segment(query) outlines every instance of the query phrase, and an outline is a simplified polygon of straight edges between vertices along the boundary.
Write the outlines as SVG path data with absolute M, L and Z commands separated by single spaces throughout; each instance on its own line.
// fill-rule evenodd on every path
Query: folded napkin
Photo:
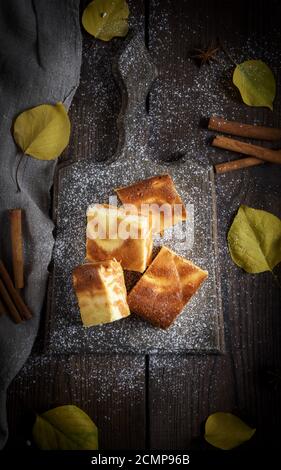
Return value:
M 50 218 L 50 194 L 56 163 L 52 161 L 41 161 L 25 156 L 21 159 L 11 134 L 12 121 L 19 113 L 31 107 L 44 103 L 54 104 L 60 100 L 68 107 L 78 85 L 80 72 L 81 54 L 81 30 L 79 22 L 79 0 L 9 0 L 0 3 L 0 182 L 0 256 L 11 269 L 11 249 L 9 239 L 9 227 L 7 210 L 13 208 L 22 208 L 24 212 L 23 226 L 24 234 L 25 266 L 25 282 L 24 297 L 34 315 L 32 319 L 19 325 L 15 325 L 6 314 L 0 317 L 0 449 L 4 446 L 7 439 L 6 396 L 7 387 L 27 359 L 37 333 L 48 277 L 48 266 L 52 256 L 53 240 L 53 224 Z M 17 179 L 21 190 L 18 191 L 15 176 L 18 165 Z

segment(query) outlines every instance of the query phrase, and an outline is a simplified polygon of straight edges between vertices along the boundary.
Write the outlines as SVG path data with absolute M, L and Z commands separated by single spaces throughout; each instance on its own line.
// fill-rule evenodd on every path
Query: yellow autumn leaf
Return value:
M 25 154 L 41 160 L 52 160 L 58 158 L 69 143 L 70 133 L 70 121 L 66 110 L 62 102 L 55 105 L 43 104 L 30 109 L 20 114 L 16 119 L 14 124 L 13 133 L 14 138 L 17 144 Z
M 79 408 L 73 405 L 65 405 L 50 410 L 42 414 L 37 416 L 32 432 L 35 443 L 41 450 L 94 450 L 98 449 L 98 431 L 96 426 L 86 413 Z
M 223 450 L 229 450 L 236 447 L 249 440 L 254 434 L 256 430 L 251 428 L 242 421 L 242 420 L 230 413 L 218 412 L 209 416 L 205 424 L 205 440 L 212 445 Z
M 235 263 L 249 273 L 259 273 L 272 270 L 281 260 L 281 220 L 274 215 L 266 211 L 251 208 L 242 204 L 239 209 L 228 232 L 228 245 L 231 256 Z
M 95 37 L 104 41 L 108 41 L 115 37 L 123 37 L 127 35 L 128 31 L 128 23 L 129 9 L 126 0 L 94 0 L 84 10 L 82 17 L 82 23 L 86 31 Z
M 233 83 L 239 90 L 244 103 L 250 106 L 268 107 L 273 111 L 273 103 L 276 92 L 276 84 L 274 76 L 270 68 L 261 60 L 249 60 L 237 65 L 233 74 Z

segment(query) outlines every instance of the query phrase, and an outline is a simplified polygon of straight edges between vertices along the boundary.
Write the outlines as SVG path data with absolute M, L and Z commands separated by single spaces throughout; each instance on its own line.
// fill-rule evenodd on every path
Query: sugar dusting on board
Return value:
M 81 393 L 84 397 L 82 408 L 87 412 L 87 406 L 93 402 L 93 398 L 98 405 L 111 399 L 115 394 L 115 399 L 120 401 L 120 395 L 118 395 L 118 390 L 122 389 L 122 399 L 127 400 L 131 395 L 132 389 L 137 388 L 142 389 L 145 381 L 145 361 L 144 357 L 138 356 L 129 356 L 129 359 L 124 356 L 107 356 L 107 365 L 105 370 L 103 361 L 103 366 L 99 366 L 98 361 L 95 361 L 95 356 L 74 356 L 60 355 L 58 358 L 51 354 L 47 355 L 39 355 L 33 354 L 24 366 L 16 379 L 16 383 L 20 383 L 20 390 L 17 391 L 17 400 L 21 398 L 21 394 L 25 394 L 34 387 L 39 377 L 45 382 L 44 393 L 44 402 L 49 402 L 59 404 L 64 404 L 62 401 L 81 404 Z M 59 403 L 56 403 L 55 391 L 57 383 L 65 383 L 65 388 L 57 390 Z M 75 389 L 71 388 L 71 396 L 69 396 L 70 390 L 69 385 L 69 381 L 79 384 Z M 135 402 L 131 401 L 129 406 L 135 406 Z M 46 411 L 39 409 L 34 409 L 35 412 Z M 85 397 L 85 390 L 88 390 Z M 82 369 L 85 373 L 81 374 Z M 37 406 L 35 403 L 31 406 Z
M 206 143 L 211 134 L 202 129 L 198 133 L 198 126 L 201 119 L 214 114 L 258 124 L 273 124 L 271 114 L 260 109 L 259 117 L 241 103 L 239 96 L 231 84 L 231 65 L 222 52 L 218 54 L 219 62 L 197 69 L 187 54 L 175 59 L 182 78 L 180 84 L 176 78 L 170 79 L 168 71 L 160 70 L 160 75 L 151 92 L 149 120 L 150 131 L 149 146 L 149 154 L 160 159 L 167 160 L 172 156 L 195 157 L 205 165 L 233 158 L 230 154 L 213 149 Z M 87 112 L 84 127 L 80 124 L 78 111 L 73 107 L 72 115 L 76 123 L 78 133 L 71 151 L 86 154 L 88 159 L 101 160 L 114 154 L 118 134 L 115 121 L 120 105 L 116 85 L 110 73 L 110 64 L 106 54 L 106 45 L 95 47 L 87 40 L 83 61 L 93 67 L 92 78 L 82 82 L 76 99 L 84 99 Z M 251 201 L 250 194 L 255 194 L 257 185 L 262 184 L 260 174 L 267 169 L 255 168 L 232 174 L 222 175 L 217 189 L 218 196 L 219 220 L 220 254 L 227 270 L 233 268 L 227 253 L 227 247 L 225 241 L 226 228 L 233 213 L 241 202 Z M 265 41 L 252 37 L 246 40 L 242 48 L 238 50 L 229 45 L 229 52 L 238 63 L 249 58 L 263 58 L 274 71 L 280 66 L 280 51 L 277 40 L 275 47 Z M 111 393 L 110 388 L 115 383 L 123 389 L 140 386 L 140 381 L 134 379 L 143 374 L 143 366 L 134 361 L 131 375 L 129 368 L 124 366 L 121 373 L 111 370 L 105 374 L 104 370 L 94 369 L 88 380 L 98 379 L 100 386 L 99 393 Z M 158 24 L 158 29 L 163 35 L 152 33 L 150 40 L 153 45 L 151 52 L 157 65 L 157 58 L 173 42 L 173 35 L 170 29 L 168 16 L 164 11 Z M 58 236 L 56 247 L 57 262 L 61 280 L 56 287 L 64 295 L 71 293 L 70 276 L 67 281 L 68 286 L 65 290 L 65 263 L 69 262 L 64 257 L 67 243 L 72 244 L 70 232 L 68 242 Z M 48 363 L 54 360 L 49 356 L 39 356 L 32 355 L 18 380 L 27 376 L 40 365 L 40 371 L 48 373 Z M 56 332 L 56 352 L 72 351 L 80 347 L 80 341 L 75 345 L 75 339 L 63 329 Z M 64 374 L 72 380 L 87 380 L 81 374 L 79 366 L 75 366 L 63 355 L 60 360 Z M 259 201 L 259 207 L 275 212 L 278 205 L 277 185 L 269 187 L 263 182 L 265 193 L 271 192 L 272 198 Z M 170 356 L 154 356 L 154 366 L 171 366 Z M 147 149 L 139 144 L 137 148 L 129 141 L 127 145 L 141 157 L 146 154 Z M 75 229 L 84 239 L 84 221 L 82 216 Z M 81 261 L 84 256 L 84 244 L 77 244 L 77 257 Z M 78 201 L 74 198 L 67 201 L 70 211 L 74 211 Z M 84 175 L 83 183 L 86 187 L 91 185 L 91 175 Z M 195 36 L 201 33 L 200 23 L 197 29 L 188 33 Z M 60 222 L 69 223 L 67 215 L 61 214 Z M 186 122 L 186 108 L 192 116 L 192 121 Z M 112 127 L 104 125 L 103 118 L 112 121 Z M 180 137 L 174 132 L 175 128 L 184 130 Z M 76 328 L 81 327 L 79 317 L 76 313 Z M 93 97 L 91 106 L 86 106 L 89 96 Z M 112 100 L 112 90 L 116 91 L 116 99 Z M 232 183 L 235 179 L 235 200 Z M 62 305 L 62 315 L 67 313 Z M 82 400 L 80 395 L 72 399 Z M 83 139 L 86 131 L 87 142 Z M 198 230 L 205 231 L 202 225 Z M 26 381 L 26 387 L 32 386 Z M 281 34 L 274 32 L 275 37 Z M 95 114 L 95 106 L 99 110 Z M 59 231 L 67 227 L 59 227 Z M 50 378 L 55 383 L 55 377 Z
M 231 83 L 232 66 L 224 53 L 220 51 L 217 63 L 198 69 L 187 55 L 185 60 L 179 57 L 175 58 L 181 79 L 170 78 L 169 65 L 163 70 L 153 86 L 150 94 L 149 117 L 143 121 L 143 114 L 133 110 L 128 119 L 126 141 L 127 150 L 126 161 L 121 160 L 113 163 L 110 169 L 94 164 L 91 155 L 84 161 L 65 171 L 61 179 L 57 240 L 55 251 L 56 283 L 50 345 L 52 352 L 131 352 L 142 353 L 188 351 L 215 351 L 221 349 L 218 342 L 219 316 L 218 293 L 216 289 L 219 280 L 215 278 L 213 263 L 217 256 L 212 251 L 212 235 L 210 231 L 212 222 L 211 206 L 213 202 L 210 195 L 208 169 L 210 163 L 216 156 L 215 150 L 205 143 L 210 134 L 202 127 L 198 133 L 200 119 L 211 114 L 222 114 L 237 119 L 243 106 Z M 173 177 L 178 190 L 185 203 L 193 205 L 195 213 L 195 245 L 192 250 L 178 250 L 179 254 L 189 257 L 201 267 L 210 271 L 210 278 L 188 305 L 184 313 L 168 331 L 158 330 L 133 316 L 121 322 L 86 330 L 82 326 L 71 282 L 71 271 L 75 265 L 83 262 L 85 254 L 85 214 L 88 204 L 95 202 L 106 202 L 113 193 L 114 188 L 163 172 L 169 172 Z M 122 57 L 123 76 L 139 76 L 138 59 L 132 48 Z M 250 55 L 252 46 L 249 41 L 239 53 L 245 57 Z M 179 158 L 179 166 L 164 166 L 160 162 Z M 188 109 L 192 108 L 193 119 L 187 124 L 184 119 Z M 236 182 L 244 183 L 244 173 L 236 175 Z M 149 146 L 142 136 L 149 130 Z M 168 236 L 155 244 L 169 243 Z M 236 60 L 240 60 L 232 49 L 229 50 Z M 168 28 L 164 14 L 163 28 Z M 173 242 L 169 247 L 176 249 Z M 232 111 L 229 116 L 230 102 Z
M 125 134 L 124 149 L 113 162 L 100 164 L 89 159 L 78 162 L 60 171 L 59 188 L 59 197 L 57 209 L 57 235 L 54 253 L 54 271 L 53 308 L 50 314 L 49 341 L 51 352 L 96 352 L 100 353 L 115 352 L 151 353 L 158 352 L 198 351 L 219 352 L 222 347 L 222 322 L 220 296 L 220 281 L 215 261 L 217 257 L 216 248 L 216 222 L 213 175 L 208 163 L 193 158 L 171 162 L 162 162 L 152 156 L 146 137 L 150 124 L 144 111 L 144 105 L 149 85 L 155 76 L 154 66 L 148 57 L 141 39 L 135 36 L 126 46 L 119 59 L 119 72 L 126 86 L 127 109 L 123 117 Z M 87 207 L 93 203 L 107 203 L 115 188 L 128 185 L 145 178 L 165 173 L 170 174 L 184 203 L 194 209 L 194 219 L 188 219 L 185 241 L 176 239 L 180 228 L 166 232 L 164 236 L 155 240 L 155 246 L 165 244 L 182 256 L 190 258 L 198 265 L 209 272 L 208 278 L 173 325 L 166 331 L 152 326 L 133 315 L 121 321 L 86 329 L 82 326 L 78 307 L 72 285 L 72 272 L 75 266 L 82 263 L 85 257 L 85 216 Z M 194 221 L 194 236 L 190 242 L 191 221 Z

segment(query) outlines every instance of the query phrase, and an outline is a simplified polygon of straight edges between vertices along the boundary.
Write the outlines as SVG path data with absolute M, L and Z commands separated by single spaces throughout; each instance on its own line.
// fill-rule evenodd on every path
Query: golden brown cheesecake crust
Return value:
M 163 328 L 167 328 L 173 323 L 184 307 L 206 278 L 208 273 L 198 267 L 190 261 L 181 257 L 166 247 L 162 247 L 158 254 L 153 261 L 147 270 L 130 292 L 128 296 L 128 302 L 130 310 L 156 326 Z
M 187 215 L 185 207 L 178 193 L 170 175 L 166 174 L 162 175 L 156 176 L 135 183 L 129 186 L 118 188 L 115 190 L 123 205 L 124 204 L 131 204 L 135 206 L 140 210 L 143 204 L 153 204 L 159 207 L 166 206 L 167 211 L 164 224 L 164 215 L 162 211 L 160 213 L 160 227 L 157 227 L 153 220 L 155 214 L 156 217 L 156 209 L 151 209 L 153 229 L 157 232 L 162 232 L 164 229 L 174 225 L 181 221 L 186 220 Z M 176 206 L 181 209 L 181 213 L 177 213 Z
M 111 322 L 128 316 L 130 313 L 126 298 L 127 293 L 124 278 L 123 270 L 119 262 L 115 260 L 105 260 L 101 262 L 89 263 L 78 266 L 73 270 L 73 285 L 77 298 L 83 323 L 86 327 Z

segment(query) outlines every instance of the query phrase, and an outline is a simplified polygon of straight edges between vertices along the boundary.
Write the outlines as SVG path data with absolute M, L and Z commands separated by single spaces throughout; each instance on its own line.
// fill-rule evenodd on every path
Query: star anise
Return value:
M 214 47 L 211 45 L 204 49 L 199 49 L 197 48 L 193 50 L 196 54 L 192 55 L 191 58 L 192 58 L 199 62 L 199 65 L 210 64 L 211 61 L 217 61 L 217 59 L 215 56 L 220 49 L 220 47 Z

